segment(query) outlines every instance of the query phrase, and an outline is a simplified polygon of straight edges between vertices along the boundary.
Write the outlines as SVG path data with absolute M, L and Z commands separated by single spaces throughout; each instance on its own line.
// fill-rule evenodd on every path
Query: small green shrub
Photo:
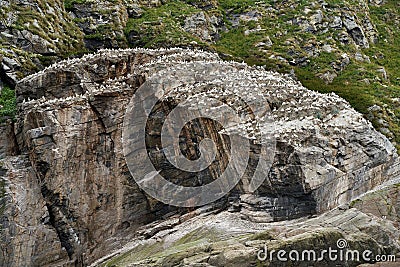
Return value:
M 16 110 L 16 98 L 14 90 L 10 89 L 8 86 L 5 86 L 1 92 L 0 99 L 0 107 L 1 105 L 0 112 L 0 120 L 3 120 L 9 118 L 13 119 L 15 118 Z

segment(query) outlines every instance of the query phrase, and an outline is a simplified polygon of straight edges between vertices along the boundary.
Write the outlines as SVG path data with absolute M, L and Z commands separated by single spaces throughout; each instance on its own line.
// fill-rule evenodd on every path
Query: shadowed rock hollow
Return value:
M 218 217 L 228 224 L 243 223 L 234 231 L 227 226 L 220 227 L 215 235 L 218 240 L 240 233 L 256 233 L 268 227 L 268 223 L 301 218 L 331 210 L 354 199 L 398 175 L 398 157 L 392 144 L 346 102 L 334 94 L 321 94 L 308 90 L 287 76 L 238 63 L 221 61 L 217 55 L 205 52 L 178 49 L 160 50 L 103 50 L 96 54 L 58 63 L 20 81 L 17 87 L 18 116 L 15 126 L 15 138 L 22 155 L 3 158 L 0 174 L 6 185 L 5 209 L 1 220 L 3 229 L 0 264 L 7 266 L 28 266 L 87 265 L 130 242 L 146 239 L 157 243 L 157 233 L 164 233 L 159 238 L 172 244 L 189 231 L 200 231 L 199 238 L 209 233 Z M 139 88 L 150 81 L 152 86 L 160 86 L 163 94 L 147 120 L 146 139 L 147 152 L 156 169 L 168 180 L 184 186 L 197 186 L 212 182 L 223 172 L 232 156 L 229 131 L 236 132 L 249 140 L 251 151 L 245 174 L 239 183 L 228 195 L 209 205 L 195 210 L 168 206 L 148 196 L 137 184 L 129 171 L 123 151 L 122 133 L 125 111 L 132 97 Z M 200 156 L 199 144 L 204 137 L 213 139 L 217 148 L 216 160 L 206 170 L 195 173 L 182 171 L 171 165 L 164 154 L 160 136 L 163 122 L 170 112 L 182 101 L 189 98 L 197 99 L 201 95 L 211 96 L 235 108 L 243 120 L 226 129 L 212 119 L 200 118 L 185 125 L 180 135 L 180 149 L 187 158 L 193 160 Z M 270 168 L 262 185 L 253 193 L 247 190 L 260 153 L 259 135 L 267 131 L 274 140 Z M 244 98 L 259 104 L 264 99 L 265 118 L 256 116 L 250 112 Z M 322 233 L 322 240 L 333 242 L 344 233 L 334 230 L 331 235 Z M 234 262 L 221 256 L 211 266 L 226 266 Z M 381 249 L 395 231 L 391 227 L 386 239 L 376 243 L 377 250 Z M 161 265 L 158 258 L 139 266 Z M 167 231 L 175 227 L 182 232 L 174 236 Z M 195 226 L 204 225 L 210 219 L 209 228 L 201 230 Z M 304 224 L 312 230 L 318 222 L 308 222 Z M 244 254 L 255 256 L 254 247 Z M 126 259 L 142 259 L 134 254 Z M 137 170 L 144 168 L 138 160 Z M 397 243 L 391 245 L 389 249 L 397 249 Z M 174 261 L 163 264 L 174 267 Z M 184 231 L 185 223 L 192 225 Z M 358 216 L 362 212 L 351 210 Z M 352 216 L 347 213 L 338 216 Z

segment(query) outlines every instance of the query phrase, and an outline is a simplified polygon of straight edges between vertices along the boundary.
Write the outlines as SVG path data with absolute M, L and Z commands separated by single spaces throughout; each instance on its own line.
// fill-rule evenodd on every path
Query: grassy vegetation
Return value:
M 234 13 L 240 13 L 244 11 L 248 8 L 254 6 L 259 1 L 255 0 L 219 0 L 218 2 L 219 6 L 222 10 L 227 11 L 225 10 L 231 11 Z M 273 2 L 270 0 L 265 0 L 264 2 L 268 3 L 269 2 Z
M 183 46 L 189 44 L 193 41 L 200 43 L 204 43 L 201 40 L 184 31 L 181 26 L 188 15 L 198 12 L 199 10 L 192 6 L 181 1 L 171 1 L 159 7 L 146 9 L 142 16 L 137 19 L 129 19 L 125 29 L 125 33 L 128 37 L 131 32 L 139 33 L 140 37 L 140 46 L 151 48 L 154 47 L 160 47 Z
M 254 44 L 262 38 L 259 34 L 253 33 L 246 36 L 244 34 L 245 29 L 241 28 L 237 28 L 221 34 L 221 39 L 217 41 L 215 46 L 217 50 L 230 54 L 237 58 L 242 58 L 240 59 L 248 60 L 257 53 Z
M 85 39 L 91 39 L 100 40 L 104 40 L 104 35 L 98 32 L 94 34 L 89 34 L 85 35 Z
M 16 99 L 14 90 L 10 89 L 7 85 L 2 89 L 0 97 L 0 104 L 1 108 L 0 109 L 0 121 L 9 118 L 13 119 L 15 118 L 16 110 Z
M 335 78 L 333 82 L 327 85 L 322 79 L 315 77 L 314 73 L 308 69 L 302 68 L 296 68 L 295 72 L 297 77 L 302 83 L 306 87 L 310 89 L 318 91 L 324 93 L 334 92 L 348 101 L 355 109 L 364 114 L 368 112 L 368 107 L 372 106 L 375 103 L 374 98 L 370 91 L 371 88 L 360 82 L 353 79 L 355 74 L 356 76 L 359 72 L 356 64 L 352 64 L 347 71 Z
M 73 8 L 74 4 L 82 4 L 86 2 L 88 0 L 64 0 L 64 6 L 66 10 L 71 10 Z

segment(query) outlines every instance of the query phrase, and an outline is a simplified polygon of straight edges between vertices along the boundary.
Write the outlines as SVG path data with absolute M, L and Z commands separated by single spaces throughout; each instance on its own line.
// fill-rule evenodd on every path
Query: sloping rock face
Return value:
M 4 159 L 1 174 L 6 189 L 5 206 L 2 216 L 3 239 L 1 265 L 10 266 L 55 266 L 60 264 L 74 266 L 87 265 L 128 243 L 141 233 L 147 238 L 172 226 L 169 222 L 147 232 L 143 226 L 156 221 L 175 218 L 172 225 L 179 224 L 196 214 L 211 210 L 229 210 L 251 225 L 287 220 L 324 212 L 346 203 L 387 180 L 398 176 L 398 157 L 392 144 L 342 99 L 333 94 L 323 95 L 306 89 L 287 76 L 232 62 L 222 62 L 215 54 L 180 49 L 158 50 L 103 50 L 96 54 L 58 63 L 20 81 L 16 89 L 19 113 L 15 127 L 15 136 L 22 156 Z M 147 153 L 153 164 L 166 179 L 183 186 L 197 186 L 212 182 L 219 177 L 232 157 L 229 131 L 236 132 L 248 142 L 251 152 L 243 178 L 230 194 L 194 213 L 182 216 L 188 209 L 166 205 L 149 196 L 139 187 L 130 171 L 132 164 L 139 170 L 145 167 L 140 159 L 133 162 L 125 158 L 123 138 L 125 113 L 132 97 L 143 86 L 157 87 L 162 94 L 148 118 L 146 133 Z M 242 120 L 234 124 L 226 131 L 217 123 L 205 118 L 200 118 L 184 126 L 181 135 L 180 149 L 187 158 L 193 160 L 200 156 L 199 143 L 208 136 L 217 146 L 216 160 L 205 170 L 195 173 L 182 171 L 168 164 L 160 138 L 162 123 L 178 104 L 187 98 L 200 99 L 200 95 L 208 95 L 236 108 Z M 262 152 L 259 135 L 267 132 L 275 149 L 264 155 L 271 160 L 262 183 L 255 192 L 248 188 Z M 247 110 L 253 105 L 262 107 L 266 112 L 263 116 L 256 116 Z M 242 99 L 250 99 L 247 107 Z M 146 105 L 144 101 L 139 103 L 139 107 Z

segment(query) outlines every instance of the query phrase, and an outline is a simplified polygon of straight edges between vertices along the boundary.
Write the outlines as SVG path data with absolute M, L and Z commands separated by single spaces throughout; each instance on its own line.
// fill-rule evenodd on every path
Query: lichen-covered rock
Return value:
M 298 218 L 326 211 L 348 202 L 387 180 L 398 176 L 398 157 L 392 144 L 358 113 L 353 110 L 346 101 L 333 94 L 320 94 L 308 90 L 287 76 L 238 63 L 221 61 L 214 53 L 176 49 L 163 50 L 129 49 L 125 50 L 103 50 L 96 54 L 61 62 L 20 81 L 16 89 L 19 114 L 15 126 L 16 140 L 23 156 L 17 158 L 25 164 L 6 164 L 4 178 L 9 186 L 5 188 L 9 197 L 16 193 L 13 187 L 26 188 L 26 201 L 21 202 L 12 197 L 6 198 L 8 210 L 25 210 L 19 216 L 9 212 L 2 217 L 16 225 L 27 216 L 31 218 L 30 228 L 38 235 L 26 235 L 7 230 L 4 241 L 18 235 L 17 243 L 11 242 L 3 252 L 6 264 L 23 262 L 29 265 L 28 259 L 42 259 L 44 251 L 53 247 L 52 243 L 42 241 L 47 238 L 59 248 L 52 250 L 54 257 L 48 257 L 40 266 L 55 266 L 60 261 L 78 265 L 87 265 L 128 243 L 139 233 L 149 238 L 178 225 L 194 216 L 208 214 L 220 209 L 232 212 L 229 216 L 234 216 L 244 223 L 246 229 L 256 232 L 261 226 L 271 222 Z M 240 123 L 229 129 L 247 138 L 255 152 L 251 154 L 247 173 L 230 194 L 213 204 L 184 215 L 187 210 L 166 205 L 152 198 L 139 188 L 129 171 L 123 150 L 122 133 L 125 112 L 131 98 L 146 81 L 163 89 L 163 96 L 148 120 L 152 130 L 147 133 L 147 149 L 154 165 L 162 169 L 166 177 L 177 184 L 194 186 L 213 181 L 224 169 L 230 157 L 227 133 L 208 120 L 202 119 L 197 122 L 200 127 L 188 125 L 182 138 L 198 144 L 201 136 L 218 136 L 216 145 L 221 153 L 205 172 L 189 173 L 170 167 L 159 143 L 160 127 L 165 117 L 177 103 L 187 98 L 207 94 L 226 101 L 240 110 L 246 119 L 245 107 L 239 98 L 247 95 L 255 105 L 264 97 L 269 112 L 260 117 L 248 117 L 258 125 L 254 130 L 249 122 Z M 253 194 L 248 187 L 257 156 L 257 137 L 264 131 L 269 131 L 275 139 L 276 149 L 265 181 Z M 219 244 L 221 253 L 213 255 L 211 265 L 225 265 L 254 256 L 255 249 L 228 240 L 237 252 L 226 250 Z M 179 259 L 162 257 L 168 267 L 188 257 L 201 258 L 202 245 Z M 182 147 L 188 158 L 196 157 L 198 149 L 195 144 Z M 217 231 L 229 238 L 228 226 Z M 263 117 L 274 120 L 274 127 L 270 128 Z M 145 255 L 150 255 L 161 249 L 156 247 Z M 20 179 L 12 179 L 14 173 L 20 173 Z M 325 234 L 323 240 L 331 240 Z M 167 218 L 165 223 L 156 222 Z M 138 160 L 137 169 L 142 168 Z

